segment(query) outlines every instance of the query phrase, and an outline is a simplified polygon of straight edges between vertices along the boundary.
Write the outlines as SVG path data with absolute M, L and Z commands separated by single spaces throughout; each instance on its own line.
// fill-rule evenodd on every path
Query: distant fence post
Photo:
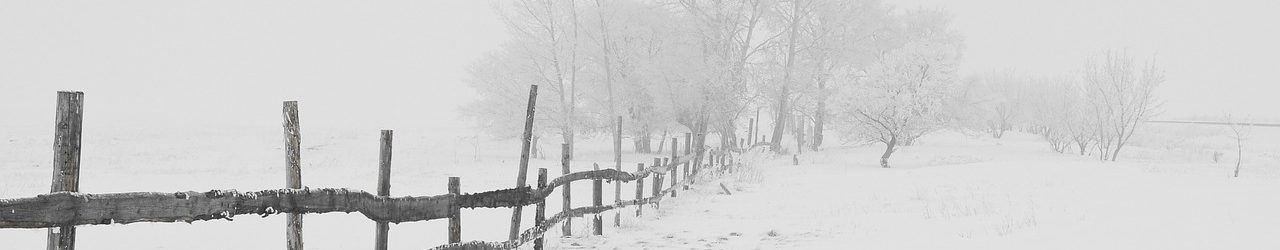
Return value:
M 673 187 L 675 186 L 674 184 L 678 182 L 678 178 L 681 164 L 677 164 L 679 155 L 678 154 L 678 138 L 672 138 L 671 142 L 672 146 L 672 154 L 671 158 L 672 176 Z M 676 189 L 672 189 L 672 197 L 676 197 Z M 687 147 L 685 151 L 688 151 Z
M 562 144 L 562 176 L 570 174 L 571 151 L 570 144 Z M 562 211 L 567 212 L 571 210 L 571 182 L 566 182 L 563 186 L 562 197 Z M 572 236 L 572 218 L 566 218 L 563 225 L 562 230 L 564 236 Z
M 380 138 L 379 165 L 377 189 L 378 197 L 389 197 L 392 151 L 392 146 L 393 134 L 392 130 L 381 130 Z M 380 250 L 386 250 L 388 242 L 389 223 L 385 222 L 376 222 L 375 235 L 375 249 Z
M 688 155 L 693 148 L 693 141 L 695 141 L 691 133 L 685 133 L 686 140 L 685 143 L 685 154 Z M 685 178 L 689 178 L 691 173 L 690 171 L 690 167 L 692 160 L 696 160 L 698 158 L 694 157 L 695 158 L 690 158 L 690 161 L 683 164 L 679 164 L 683 167 L 682 173 Z M 688 185 L 683 185 L 684 191 L 689 189 Z M 692 179 L 689 179 L 690 183 L 692 183 Z
M 78 192 L 78 174 L 80 169 L 83 107 L 83 93 L 78 91 L 58 91 L 57 98 L 55 120 L 55 135 L 53 148 L 55 156 L 53 178 L 51 185 L 51 192 L 58 192 L 63 191 Z M 76 227 L 72 226 L 63 226 L 56 228 L 52 228 L 48 230 L 47 246 L 48 250 L 70 250 L 75 248 Z
M 522 140 L 522 147 L 518 172 L 516 188 L 522 187 L 526 186 L 527 171 L 531 148 L 532 134 L 533 125 L 535 114 L 536 100 L 538 85 L 531 85 L 526 114 L 525 123 Z M 509 234 L 509 240 L 514 240 L 518 237 L 520 229 L 520 223 L 523 206 L 517 206 L 513 208 L 512 221 Z
M 675 187 L 678 182 L 678 167 L 673 166 L 671 165 L 675 163 L 669 158 L 663 158 L 663 166 L 671 167 L 669 174 L 670 174 L 670 181 L 671 179 L 670 187 Z M 677 189 L 673 188 L 671 190 L 671 197 L 677 197 Z
M 455 203 L 450 205 L 448 220 L 448 239 L 449 243 L 461 243 L 461 214 L 460 205 Z M 448 177 L 448 192 L 456 197 L 461 196 L 460 187 L 460 177 Z
M 643 178 L 638 178 L 636 183 L 635 194 L 635 200 L 640 201 L 643 197 L 643 192 L 644 182 Z M 636 216 L 638 217 L 642 215 L 642 209 L 644 204 L 636 204 Z M 644 169 L 643 163 L 638 163 L 637 169 L 637 173 L 641 173 Z
M 300 158 L 300 129 L 298 111 L 298 106 L 296 101 L 285 101 L 283 109 L 286 162 L 286 188 L 297 189 L 302 187 L 301 181 Z M 291 213 L 286 215 L 287 233 L 287 250 L 299 250 L 303 249 L 302 231 L 302 214 L 297 214 Z
M 651 197 L 658 197 L 660 192 L 663 181 L 663 177 L 662 176 L 663 172 L 659 171 L 657 172 L 651 172 L 654 176 L 652 191 Z M 661 158 L 655 157 L 653 165 L 655 168 L 663 166 Z M 654 203 L 655 210 L 660 206 L 659 201 Z
M 537 203 L 535 213 L 535 227 L 540 226 L 545 221 L 546 199 L 544 198 Z M 547 168 L 538 168 L 537 186 L 538 190 L 546 189 L 547 175 Z M 534 241 L 534 250 L 543 250 L 543 238 L 541 234 Z
M 603 189 L 602 191 L 603 184 L 603 180 L 597 179 L 593 181 L 593 206 L 599 207 L 603 205 L 602 203 Z M 602 217 L 599 213 L 593 215 L 594 235 L 602 235 L 602 227 L 603 229 Z M 598 164 L 593 164 L 594 170 L 599 170 Z
M 614 142 L 614 153 L 615 167 L 617 171 L 622 172 L 621 154 L 622 132 L 622 116 L 617 116 L 615 122 L 616 126 Z M 621 201 L 621 195 L 622 181 L 614 181 L 615 185 L 615 204 Z M 614 227 L 620 227 L 620 210 L 616 211 L 615 210 Z

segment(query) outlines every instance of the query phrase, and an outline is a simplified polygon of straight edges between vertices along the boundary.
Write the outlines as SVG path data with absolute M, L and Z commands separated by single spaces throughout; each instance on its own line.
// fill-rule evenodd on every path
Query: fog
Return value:
M 50 133 L 56 90 L 78 90 L 86 92 L 86 127 L 112 126 L 162 128 L 176 126 L 211 127 L 278 126 L 281 100 L 300 100 L 305 126 L 359 127 L 364 129 L 458 126 L 455 108 L 474 94 L 465 84 L 465 65 L 503 40 L 499 20 L 484 1 L 403 1 L 376 4 L 333 1 L 283 2 L 239 1 L 211 3 L 155 1 L 77 3 L 6 1 L 0 7 L 0 130 Z
M 136 126 L 144 124 L 219 126 L 252 126 L 258 122 L 276 124 L 280 100 L 301 100 L 306 124 L 386 128 L 425 126 L 471 126 L 469 122 L 459 121 L 455 106 L 468 102 L 474 94 L 466 85 L 466 66 L 505 39 L 501 21 L 487 1 L 400 1 L 371 4 L 336 1 L 280 2 L 239 1 L 212 3 L 149 1 L 76 3 L 8 0 L 0 6 L 0 127 L 12 132 L 20 128 L 48 130 L 56 90 L 86 91 L 88 126 Z M 1275 1 L 1036 1 L 1002 0 L 961 1 L 891 0 L 903 8 L 918 6 L 944 8 L 955 16 L 954 23 L 966 38 L 963 74 L 1005 69 L 1037 74 L 1055 74 L 1076 71 L 1089 54 L 1111 48 L 1125 48 L 1143 55 L 1154 55 L 1169 77 L 1157 94 L 1166 102 L 1161 117 L 1232 114 L 1267 119 L 1276 117 L 1269 107 L 1280 106 L 1272 73 L 1280 69 L 1280 37 L 1269 31 L 1279 20 L 1268 12 L 1280 8 Z

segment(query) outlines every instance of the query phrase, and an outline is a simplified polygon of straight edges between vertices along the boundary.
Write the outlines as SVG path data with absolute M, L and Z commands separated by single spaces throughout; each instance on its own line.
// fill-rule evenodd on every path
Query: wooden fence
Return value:
M 460 177 L 448 177 L 448 193 L 428 196 L 388 197 L 393 131 L 382 130 L 377 194 L 343 188 L 302 188 L 299 151 L 300 139 L 297 102 L 285 101 L 283 110 L 286 164 L 286 186 L 282 189 L 242 192 L 234 190 L 216 190 L 205 192 L 140 192 L 95 194 L 79 192 L 78 188 L 83 92 L 59 91 L 55 129 L 55 169 L 51 193 L 30 197 L 0 200 L 0 228 L 50 228 L 48 249 L 74 249 L 75 225 L 125 224 L 139 222 L 186 222 L 231 219 L 235 216 L 251 214 L 263 217 L 286 212 L 286 249 L 302 249 L 302 215 L 307 213 L 358 212 L 376 223 L 375 249 L 386 249 L 388 223 L 448 219 L 448 243 L 431 249 L 513 249 L 532 241 L 535 249 L 541 249 L 543 236 L 552 226 L 564 222 L 564 234 L 569 235 L 571 218 L 593 214 L 593 234 L 603 234 L 601 213 L 623 207 L 658 203 L 669 194 L 675 198 L 678 190 L 685 189 L 699 177 L 733 170 L 732 153 L 694 145 L 694 141 L 704 141 L 701 135 L 686 134 L 685 154 L 678 156 L 678 139 L 672 138 L 672 157 L 654 159 L 649 167 L 640 162 L 634 172 L 622 172 L 620 156 L 615 157 L 616 168 L 574 172 L 568 172 L 571 156 L 566 149 L 562 159 L 563 174 L 548 181 L 546 168 L 538 169 L 537 187 L 524 186 L 522 176 L 515 188 L 469 193 L 459 192 Z M 516 208 L 510 240 L 500 242 L 461 241 L 462 220 L 460 208 Z M 570 208 L 570 182 L 593 180 L 593 206 Z M 563 188 L 564 211 L 545 217 L 546 198 L 557 188 Z M 528 138 L 530 134 L 536 85 L 531 92 L 520 174 L 524 174 L 528 159 Z M 519 207 L 536 205 L 533 227 L 519 231 Z M 615 181 L 615 199 L 612 204 L 603 204 L 603 181 Z M 635 182 L 635 199 L 621 200 L 621 182 Z M 620 154 L 621 117 L 615 136 L 615 156 Z M 644 197 L 645 178 L 651 179 L 651 196 Z M 616 213 L 614 225 L 618 226 L 620 213 Z M 642 215 L 642 208 L 637 208 L 636 216 Z

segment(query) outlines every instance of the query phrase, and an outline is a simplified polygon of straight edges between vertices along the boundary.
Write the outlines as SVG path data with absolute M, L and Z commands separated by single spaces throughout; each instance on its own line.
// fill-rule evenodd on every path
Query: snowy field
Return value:
M 1235 143 L 1225 128 L 1151 124 L 1117 162 L 1101 162 L 1081 155 L 1052 153 L 1039 137 L 1015 132 L 1000 140 L 951 132 L 935 133 L 893 155 L 893 169 L 878 168 L 879 146 L 832 146 L 821 152 L 800 155 L 800 165 L 792 166 L 790 156 L 745 155 L 743 160 L 752 163 L 736 174 L 703 181 L 675 199 L 664 200 L 659 209 L 644 207 L 645 217 L 635 218 L 633 208 L 622 209 L 622 228 L 606 228 L 604 237 L 588 236 L 588 218 L 574 219 L 575 237 L 558 239 L 559 229 L 549 232 L 548 247 L 563 249 L 1279 249 L 1280 205 L 1280 132 L 1258 127 L 1245 143 L 1244 167 L 1239 178 L 1229 177 L 1235 161 Z M 87 192 L 174 191 L 223 189 L 256 190 L 283 187 L 283 155 L 276 126 L 232 131 L 132 130 L 125 128 L 86 130 L 80 190 Z M 512 187 L 519 147 L 515 140 L 478 140 L 463 128 L 450 133 L 397 130 L 392 179 L 392 195 L 431 195 L 444 193 L 446 176 L 461 176 L 463 192 Z M 239 216 L 234 222 L 154 223 L 79 227 L 77 244 L 85 249 L 258 249 L 284 246 L 284 216 Z M 348 187 L 373 191 L 376 182 L 377 132 L 303 127 L 303 184 L 310 187 Z M 51 131 L 5 134 L 0 147 L 0 198 L 33 196 L 48 191 Z M 306 215 L 304 235 L 308 249 L 347 249 L 372 247 L 374 223 L 356 214 Z M 507 232 L 510 209 L 463 210 L 463 240 L 503 240 Z M 392 249 L 421 249 L 445 243 L 445 220 L 392 225 L 390 242 Z M 573 171 L 588 170 L 594 162 L 607 163 L 611 157 L 607 138 L 591 138 L 579 147 Z M 0 230 L 4 249 L 39 249 L 45 245 L 45 230 Z M 533 167 L 547 167 L 553 178 L 559 172 L 558 145 L 544 144 L 546 159 L 533 161 Z M 585 182 L 574 186 L 574 206 L 589 206 L 590 186 Z M 623 168 L 634 171 L 635 162 L 649 162 L 654 155 L 627 154 Z M 632 198 L 634 184 L 624 184 L 623 198 Z M 720 182 L 733 189 L 732 196 L 720 193 Z M 559 200 L 551 200 L 548 212 L 559 211 Z M 1219 163 L 1211 161 L 1215 150 L 1224 153 Z M 525 228 L 532 220 L 532 209 L 526 209 Z M 606 184 L 606 201 L 612 198 L 612 184 Z

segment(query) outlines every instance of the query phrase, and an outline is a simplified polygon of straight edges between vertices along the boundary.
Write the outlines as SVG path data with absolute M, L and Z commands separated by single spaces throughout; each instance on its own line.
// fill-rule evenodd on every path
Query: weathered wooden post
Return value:
M 674 163 L 674 161 L 671 161 L 671 158 L 663 158 L 663 166 L 671 168 L 669 170 L 670 178 L 671 182 L 670 187 L 675 187 L 678 182 L 678 167 L 672 166 Z M 671 196 L 676 198 L 677 194 L 677 189 L 671 188 Z
M 661 187 L 663 180 L 662 171 L 656 171 L 651 173 L 654 177 L 651 197 L 657 197 L 660 193 Z M 655 168 L 659 168 L 664 165 L 662 165 L 662 159 L 655 157 L 654 160 L 653 165 Z M 659 202 L 655 202 L 654 205 L 655 209 L 659 207 Z
M 286 163 L 286 188 L 295 189 L 302 188 L 301 180 L 300 161 L 300 129 L 298 111 L 298 106 L 296 101 L 285 101 L 283 109 L 284 123 L 284 128 Z M 302 214 L 297 214 L 291 213 L 286 215 L 286 220 L 287 250 L 299 250 L 303 249 L 302 231 Z
M 643 197 L 643 192 L 644 182 L 643 178 L 639 178 L 636 180 L 635 197 L 635 201 L 640 201 Z M 636 204 L 636 216 L 638 217 L 642 215 L 642 208 L 644 204 Z M 644 167 L 643 163 L 638 163 L 637 170 L 636 174 L 644 171 Z
M 542 225 L 545 220 L 546 203 L 546 199 L 542 199 L 537 203 L 535 213 L 535 227 Z M 546 188 L 547 176 L 547 168 L 539 168 L 538 171 L 537 184 L 537 188 L 540 190 Z M 540 233 L 538 238 L 535 239 L 534 244 L 534 250 L 543 250 L 543 238 Z
M 622 134 L 622 117 L 618 116 L 615 121 L 616 127 L 614 141 L 614 153 L 615 167 L 617 171 L 622 172 L 621 154 Z M 615 185 L 615 204 L 621 201 L 621 195 L 622 181 L 614 181 Z M 614 227 L 620 227 L 620 209 L 615 212 Z
M 377 189 L 378 196 L 385 197 L 390 196 L 390 178 L 391 168 L 392 150 L 393 130 L 381 130 L 380 139 L 379 165 Z M 385 222 L 376 222 L 375 235 L 375 249 L 380 250 L 386 250 L 388 242 L 389 223 Z
M 562 176 L 570 174 L 570 163 L 571 159 L 570 144 L 562 144 Z M 571 182 L 567 182 L 563 185 L 562 210 L 567 213 L 571 208 Z M 572 236 L 572 218 L 570 217 L 565 219 L 562 229 L 563 236 Z
M 535 114 L 536 100 L 538 85 L 531 85 L 526 114 L 525 123 L 522 140 L 522 148 L 519 165 L 516 188 L 522 187 L 526 186 L 527 171 L 531 148 L 532 132 Z M 513 208 L 512 222 L 509 234 L 509 240 L 514 240 L 519 236 L 521 215 L 523 206 L 517 206 Z
M 54 168 L 51 186 L 51 192 L 67 191 L 72 192 L 78 192 L 78 175 L 80 167 L 83 107 L 83 93 L 78 91 L 58 91 L 57 98 L 55 120 L 55 135 L 53 148 L 54 152 Z M 47 245 L 48 250 L 70 250 L 75 248 L 76 227 L 72 226 L 63 226 L 56 228 L 52 228 L 48 230 Z
M 598 207 L 604 205 L 602 204 L 603 190 L 602 191 L 603 184 L 603 180 L 597 179 L 593 181 L 593 206 Z M 594 235 L 602 235 L 602 227 L 603 229 L 602 217 L 598 212 L 593 217 Z M 594 170 L 599 170 L 598 164 L 593 164 Z
M 749 119 L 748 130 L 747 135 L 747 139 L 754 141 L 748 145 L 743 145 L 748 147 L 755 144 L 754 142 L 755 134 L 755 128 L 754 130 L 755 124 L 755 119 L 751 118 L 753 119 Z
M 693 143 L 695 140 L 692 133 L 685 133 L 686 140 L 685 147 L 685 154 L 687 155 L 691 153 L 693 148 Z M 692 179 L 687 179 L 690 178 L 690 165 L 693 160 L 698 158 L 690 158 L 690 161 L 680 165 L 679 167 L 683 167 L 682 172 L 684 177 L 692 183 Z M 682 189 L 688 190 L 688 185 L 683 185 Z
M 448 219 L 448 239 L 449 243 L 461 243 L 461 218 L 460 205 L 456 203 L 451 204 Z M 456 197 L 461 194 L 460 189 L 460 177 L 448 177 L 448 192 Z

